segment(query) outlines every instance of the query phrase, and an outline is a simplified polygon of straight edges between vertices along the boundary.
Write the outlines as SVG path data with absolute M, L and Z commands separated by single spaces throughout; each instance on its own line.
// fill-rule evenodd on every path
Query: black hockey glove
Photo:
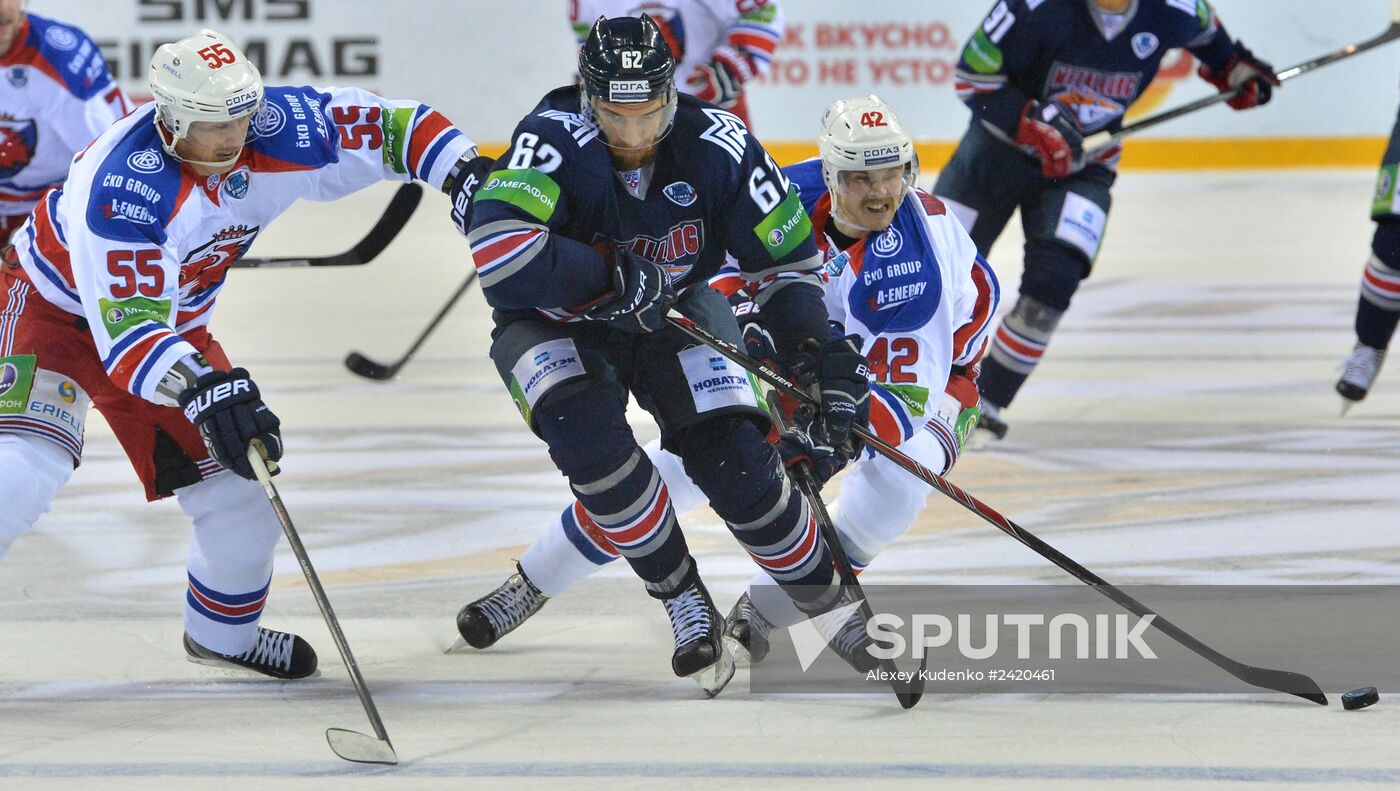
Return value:
M 611 270 L 614 289 L 580 310 L 583 317 L 590 320 L 609 322 L 614 328 L 627 332 L 640 334 L 653 332 L 664 326 L 666 314 L 678 297 L 670 286 L 668 275 L 662 267 L 611 242 L 594 245 Z
M 478 156 L 470 159 L 463 158 L 456 163 L 442 186 L 442 191 L 451 198 L 451 218 L 454 225 L 464 237 L 469 232 L 472 214 L 472 198 L 496 163 L 492 157 Z
M 254 441 L 260 442 L 270 471 L 275 474 L 277 469 L 274 463 L 282 457 L 283 447 L 280 435 L 280 421 L 262 401 L 258 388 L 251 380 L 245 368 L 235 368 L 230 372 L 215 371 L 202 376 L 179 396 L 179 403 L 189 421 L 197 427 L 211 456 L 225 468 L 246 479 L 255 480 L 256 476 L 246 456 L 249 444 Z
M 792 467 L 799 464 L 806 464 L 819 490 L 832 477 L 847 465 L 848 458 L 806 431 L 796 428 L 789 428 L 779 434 L 775 447 L 785 467 Z
M 867 426 L 869 419 L 869 363 L 860 352 L 862 341 L 858 335 L 846 335 L 829 340 L 818 347 L 815 341 L 806 342 L 794 361 L 792 368 L 800 384 L 817 394 L 821 405 L 819 419 L 814 422 L 810 432 L 820 445 L 827 445 L 847 460 L 856 457 L 864 443 L 852 433 L 853 426 Z

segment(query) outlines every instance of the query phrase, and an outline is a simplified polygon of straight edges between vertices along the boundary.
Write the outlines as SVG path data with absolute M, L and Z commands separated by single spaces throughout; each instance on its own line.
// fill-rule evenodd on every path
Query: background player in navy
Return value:
M 646 16 L 598 19 L 579 55 L 580 86 L 553 90 L 516 129 L 511 148 L 477 193 L 469 238 L 486 299 L 495 310 L 492 357 L 530 427 L 541 436 L 580 503 L 669 612 L 675 637 L 674 673 L 696 678 L 708 694 L 717 694 L 734 671 L 721 642 L 722 624 L 679 529 L 667 489 L 624 419 L 628 392 L 657 419 L 664 447 L 682 458 L 686 470 L 752 557 L 808 611 L 824 610 L 839 596 L 831 558 L 804 499 L 789 483 L 777 454 L 765 440 L 768 420 L 744 371 L 666 324 L 663 316 L 681 291 L 678 308 L 713 333 L 741 346 L 741 335 L 724 297 L 704 285 L 732 253 L 744 278 L 760 284 L 756 299 L 772 317 L 768 329 L 787 360 L 804 353 L 821 375 L 822 425 L 830 445 L 842 445 L 869 402 L 866 364 L 855 338 L 827 340 L 815 354 L 799 350 L 809 339 L 831 339 L 811 223 L 784 175 L 735 115 L 676 91 L 674 58 L 655 23 Z
M 1335 388 L 1343 399 L 1343 415 L 1352 404 L 1365 398 L 1375 381 L 1400 318 L 1400 194 L 1397 190 L 1396 179 L 1400 169 L 1400 116 L 1398 116 L 1383 158 L 1370 214 L 1376 225 L 1371 245 L 1372 253 L 1364 269 L 1355 321 L 1356 341 L 1352 352 L 1343 364 L 1343 372 Z
M 1120 151 L 1116 145 L 1100 152 L 1084 152 L 1081 141 L 1086 134 L 1120 129 L 1124 113 L 1151 83 L 1167 51 L 1184 46 L 1201 61 L 1200 75 L 1222 91 L 1244 86 L 1228 103 L 1237 110 L 1264 104 L 1270 99 L 1274 70 L 1226 33 L 1207 0 L 999 0 L 963 50 L 957 73 L 957 92 L 972 111 L 971 124 L 949 164 L 942 171 L 933 190 L 963 222 L 984 256 L 1019 206 L 1026 240 L 1019 299 L 997 330 L 979 382 L 983 403 L 978 432 L 982 441 L 1005 435 L 1006 425 L 1001 415 L 1040 359 L 1081 280 L 1087 277 L 1101 245 Z

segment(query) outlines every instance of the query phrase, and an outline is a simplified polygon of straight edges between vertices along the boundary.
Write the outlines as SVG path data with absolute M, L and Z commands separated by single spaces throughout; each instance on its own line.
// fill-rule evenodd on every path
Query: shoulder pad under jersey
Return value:
M 64 86 L 77 98 L 86 100 L 111 84 L 111 75 L 98 47 L 83 31 L 75 27 L 30 13 L 29 18 L 29 32 L 22 46 L 32 50 L 32 63 Z
M 310 86 L 267 86 L 265 90 L 264 108 L 253 121 L 252 130 L 256 136 L 249 144 L 250 148 L 260 156 L 287 163 L 299 168 L 314 169 L 338 161 L 338 140 L 327 119 L 326 108 L 330 95 Z
M 166 238 L 165 228 L 178 207 L 185 181 L 177 161 L 163 150 L 156 130 L 148 118 L 136 122 L 98 164 L 93 175 L 85 215 L 86 225 L 94 234 L 110 240 L 163 244 Z M 148 115 L 155 111 L 152 105 L 143 112 Z

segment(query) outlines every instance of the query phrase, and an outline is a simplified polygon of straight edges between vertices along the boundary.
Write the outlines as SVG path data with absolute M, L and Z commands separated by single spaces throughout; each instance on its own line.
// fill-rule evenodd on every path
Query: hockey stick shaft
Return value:
M 378 380 L 385 380 L 393 378 L 422 346 L 460 299 L 467 292 L 477 276 L 477 270 L 473 267 L 466 278 L 421 332 L 405 353 L 394 363 L 387 365 L 374 362 L 358 352 L 352 352 L 347 356 L 345 364 L 352 372 L 365 377 Z
M 274 484 L 262 456 L 255 444 L 248 449 L 248 459 L 272 507 L 309 586 L 346 667 L 361 703 L 382 746 L 370 744 L 365 746 L 364 754 L 353 756 L 337 748 L 337 744 L 328 730 L 328 739 L 337 753 L 347 760 L 378 763 L 397 763 L 397 758 L 377 708 L 370 694 L 329 600 L 289 514 Z M 349 742 L 359 748 L 365 739 L 361 734 L 341 731 L 363 739 Z
M 803 462 L 788 468 L 789 473 L 810 505 L 823 538 L 830 548 L 841 583 L 859 602 L 862 616 L 867 623 L 874 618 L 874 613 L 855 572 L 848 555 L 822 498 L 809 464 Z M 918 674 L 908 682 L 902 682 L 892 659 L 880 659 L 881 668 L 887 675 L 899 703 L 906 710 L 914 707 L 922 697 L 925 681 L 924 676 L 927 660 L 926 653 Z M 769 390 L 769 412 L 780 431 L 786 429 L 781 406 L 776 396 L 777 390 Z
M 1249 684 L 1295 695 L 1326 706 L 1326 698 L 1314 680 L 1302 674 L 1247 665 L 1232 659 L 1211 648 L 1133 598 L 1027 531 L 978 499 L 912 459 L 862 426 L 855 426 L 852 430 L 877 452 L 1067 572 L 1134 614 L 1143 617 L 1152 616 L 1151 625 L 1178 643 L 1239 679 Z M 820 408 L 819 400 L 775 371 L 710 333 L 687 318 L 673 311 L 667 317 L 668 322 L 698 342 L 708 346 L 755 375 L 771 386 L 803 403 Z
M 1088 153 L 1093 154 L 1117 144 L 1125 137 L 1154 127 L 1180 117 L 1234 98 L 1241 89 L 1213 94 L 1127 125 L 1116 132 L 1101 131 L 1085 138 L 1082 148 Z M 1400 0 L 1392 0 L 1391 24 L 1383 33 L 1365 41 L 1347 46 L 1285 69 L 1275 74 L 1276 79 L 1283 82 L 1331 64 L 1371 50 L 1400 38 Z
M 384 212 L 366 236 L 350 250 L 343 253 L 318 257 L 277 257 L 243 258 L 233 263 L 232 268 L 276 268 L 346 266 L 358 266 L 368 263 L 378 256 L 394 239 L 413 214 L 422 198 L 423 188 L 414 181 L 400 186 Z

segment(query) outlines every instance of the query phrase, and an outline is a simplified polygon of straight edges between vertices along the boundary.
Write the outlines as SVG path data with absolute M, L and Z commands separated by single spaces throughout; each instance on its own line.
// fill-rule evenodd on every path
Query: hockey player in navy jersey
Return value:
M 786 480 L 779 457 L 765 439 L 769 421 L 744 371 L 663 321 L 671 304 L 719 337 L 740 345 L 742 336 L 724 298 L 704 284 L 732 253 L 743 278 L 759 285 L 755 301 L 773 316 L 769 330 L 784 355 L 804 355 L 820 382 L 823 400 L 818 430 L 832 447 L 847 446 L 852 425 L 870 408 L 866 364 L 855 337 L 832 338 L 823 301 L 820 259 L 799 197 L 762 147 L 735 115 L 676 91 L 674 58 L 655 23 L 647 16 L 598 19 L 579 54 L 580 85 L 553 90 L 517 127 L 509 149 L 477 194 L 469 239 L 486 300 L 496 310 L 491 356 L 529 426 L 540 436 L 583 507 L 658 600 L 663 601 L 675 634 L 674 673 L 695 678 L 709 696 L 718 693 L 734 671 L 721 639 L 723 625 L 678 526 L 667 488 L 625 421 L 628 393 L 657 420 L 663 440 L 749 553 L 808 612 L 825 610 L 840 596 L 831 556 L 803 496 Z
M 678 89 L 728 110 L 750 125 L 746 88 L 754 79 L 766 73 L 771 67 L 773 55 L 784 35 L 785 17 L 779 0 L 583 0 L 569 0 L 569 16 L 578 44 L 582 46 L 597 18 L 648 13 L 657 24 L 676 58 Z
M 262 229 L 300 198 L 333 200 L 383 180 L 417 180 L 460 194 L 459 181 L 483 165 L 472 143 L 442 115 L 418 102 L 390 101 L 359 89 L 265 86 L 257 69 L 229 38 L 209 30 L 158 48 L 150 63 L 149 86 L 155 98 L 102 133 L 75 161 L 63 185 L 46 193 L 0 262 L 0 555 L 47 510 L 81 458 L 89 405 L 100 411 L 130 459 L 150 501 L 173 495 L 193 522 L 184 605 L 184 649 L 193 661 L 242 668 L 278 678 L 302 678 L 316 672 L 316 653 L 301 637 L 260 627 L 281 527 L 246 455 L 253 446 L 272 464 L 282 456 L 281 426 L 246 369 L 234 366 L 208 328 L 229 267 L 246 252 Z
M 73 156 L 131 109 L 121 89 L 115 84 L 99 49 L 83 31 L 64 23 L 26 12 L 22 0 L 0 0 L 0 67 L 6 78 L 0 82 L 0 247 L 7 242 L 12 232 L 24 221 L 46 190 L 63 182 Z
M 977 414 L 976 366 L 986 344 L 1000 292 L 997 280 L 958 221 L 946 212 L 942 203 L 914 186 L 918 171 L 913 140 L 886 102 L 870 96 L 836 101 L 825 113 L 819 147 L 822 157 L 785 168 L 813 222 L 829 277 L 826 300 L 831 320 L 866 337 L 863 351 L 871 361 L 871 430 L 928 468 L 947 474 L 954 465 Z M 568 505 L 522 557 L 516 572 L 501 587 L 463 607 L 458 628 L 471 646 L 485 649 L 524 622 L 542 606 L 618 557 L 618 550 L 577 501 Z M 932 489 L 885 458 L 868 454 L 851 464 L 832 509 L 835 526 L 854 568 L 864 569 L 886 545 L 909 529 Z M 736 656 L 761 660 L 772 624 L 793 621 L 794 612 L 760 612 L 747 593 L 739 598 L 726 619 L 726 642 Z M 744 298 L 748 286 L 728 267 L 711 284 L 731 297 L 755 357 L 770 356 L 763 330 L 769 313 Z M 646 446 L 680 513 L 707 502 L 677 457 L 654 441 Z M 853 666 L 861 660 L 850 645 L 837 638 L 832 647 Z M 838 465 L 818 462 L 818 477 L 830 475 Z M 786 437 L 778 441 L 780 452 L 792 450 Z M 781 597 L 757 597 L 759 602 L 781 603 Z M 772 584 L 762 573 L 751 584 Z
M 983 400 L 979 441 L 1005 436 L 1007 426 L 1002 414 L 1039 361 L 1081 281 L 1089 275 L 1103 239 L 1120 150 L 1083 151 L 1084 135 L 1120 129 L 1125 112 L 1150 84 L 1168 50 L 1183 46 L 1201 61 L 1200 76 L 1222 91 L 1243 89 L 1228 102 L 1236 110 L 1266 104 L 1276 83 L 1272 67 L 1226 33 L 1208 0 L 998 0 L 962 51 L 956 76 L 958 93 L 972 111 L 971 124 L 933 189 L 961 219 L 984 256 L 1019 207 L 1025 236 L 1024 268 L 1018 300 L 997 329 L 979 383 Z
M 1390 342 L 1400 321 L 1400 194 L 1395 181 L 1400 171 L 1400 116 L 1398 116 L 1382 161 L 1373 199 L 1371 216 L 1376 225 L 1371 244 L 1371 254 L 1364 268 L 1354 324 L 1357 339 L 1351 353 L 1342 365 L 1342 373 L 1334 388 L 1343 399 L 1342 413 L 1367 396 L 1379 373 Z

